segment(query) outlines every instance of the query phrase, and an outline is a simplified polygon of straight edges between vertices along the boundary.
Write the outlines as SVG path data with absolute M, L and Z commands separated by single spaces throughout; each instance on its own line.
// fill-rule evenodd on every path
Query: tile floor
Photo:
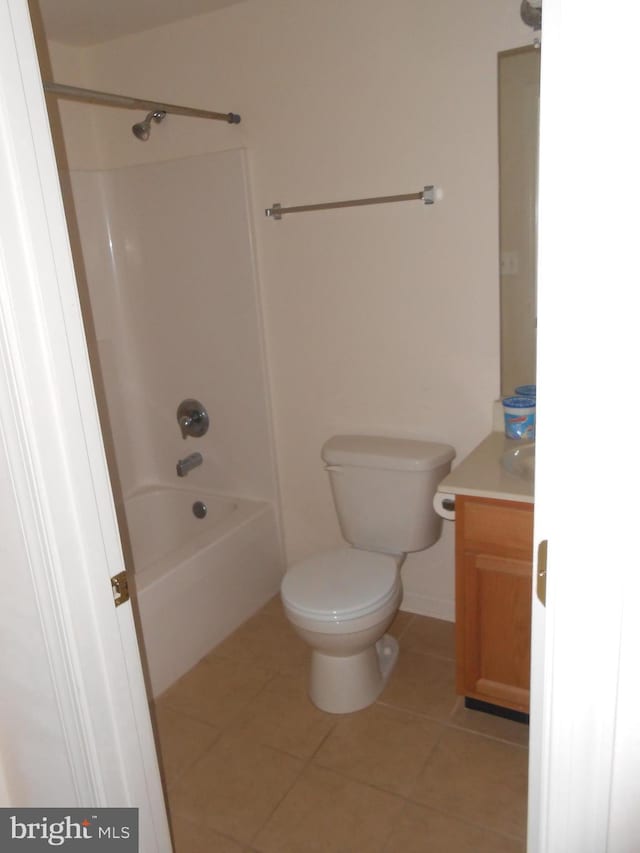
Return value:
M 400 612 L 389 631 L 399 639 L 401 652 L 396 668 L 381 698 L 369 708 L 351 715 L 331 715 L 314 708 L 304 691 L 307 648 L 291 630 L 275 598 L 155 701 L 154 712 L 176 853 L 306 853 L 523 853 L 525 845 L 528 728 L 524 725 L 465 709 L 456 697 L 453 624 Z

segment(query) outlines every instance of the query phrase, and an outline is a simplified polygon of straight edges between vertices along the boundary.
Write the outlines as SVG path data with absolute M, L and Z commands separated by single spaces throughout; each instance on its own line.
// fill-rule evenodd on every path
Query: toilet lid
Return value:
M 282 582 L 281 591 L 284 604 L 303 615 L 325 621 L 354 619 L 372 612 L 387 603 L 396 593 L 400 583 L 397 560 L 389 555 L 348 548 L 323 553 L 304 560 L 289 569 Z

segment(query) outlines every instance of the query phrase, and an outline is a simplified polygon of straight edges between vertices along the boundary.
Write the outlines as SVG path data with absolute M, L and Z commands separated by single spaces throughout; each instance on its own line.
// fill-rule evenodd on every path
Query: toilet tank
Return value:
M 394 554 L 423 550 L 437 541 L 442 531 L 442 519 L 434 512 L 433 501 L 438 485 L 449 471 L 456 452 L 449 445 L 419 440 L 356 435 L 339 435 L 331 438 L 324 444 L 321 454 L 328 472 L 342 534 L 346 540 L 357 548 Z

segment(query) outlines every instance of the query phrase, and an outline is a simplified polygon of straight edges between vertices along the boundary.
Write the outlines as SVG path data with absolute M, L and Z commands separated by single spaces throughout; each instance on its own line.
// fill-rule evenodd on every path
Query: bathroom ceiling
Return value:
M 47 37 L 54 41 L 77 46 L 86 46 L 110 40 L 125 35 L 139 32 L 179 20 L 196 16 L 238 3 L 244 0 L 31 0 L 32 15 L 36 15 L 39 8 Z

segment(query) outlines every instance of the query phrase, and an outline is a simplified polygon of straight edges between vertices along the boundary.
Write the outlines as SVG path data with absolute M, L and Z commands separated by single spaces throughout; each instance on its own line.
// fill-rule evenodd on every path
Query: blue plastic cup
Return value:
M 536 384 L 531 384 L 529 385 L 524 385 L 516 387 L 514 392 L 516 396 L 525 397 L 529 397 L 536 398 Z
M 535 398 L 522 396 L 514 396 L 503 399 L 502 403 L 504 408 L 505 434 L 507 438 L 533 441 L 535 437 L 535 431 L 536 403 Z

